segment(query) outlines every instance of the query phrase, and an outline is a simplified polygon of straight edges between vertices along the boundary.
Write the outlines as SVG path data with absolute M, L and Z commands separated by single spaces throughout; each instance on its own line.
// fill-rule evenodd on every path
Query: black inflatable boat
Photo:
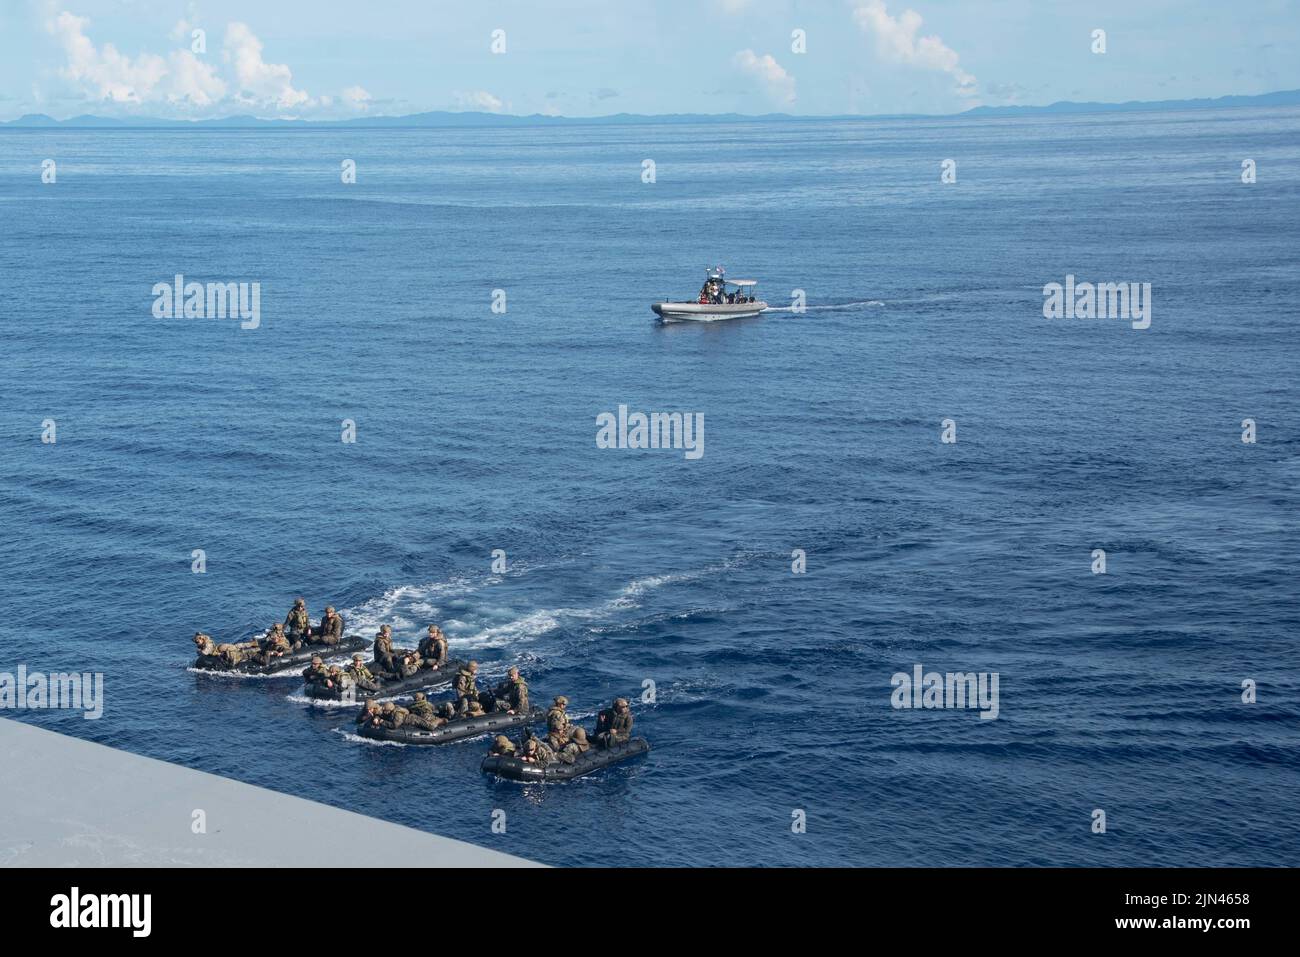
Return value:
M 535 707 L 529 714 L 511 714 L 504 712 L 496 712 L 476 717 L 454 719 L 434 730 L 412 727 L 400 727 L 396 729 L 366 725 L 358 728 L 357 733 L 362 737 L 414 745 L 440 745 L 489 733 L 502 733 L 511 728 L 545 720 L 546 711 Z
M 369 647 L 369 641 L 359 636 L 353 635 L 344 637 L 340 643 L 335 645 L 315 644 L 304 644 L 299 648 L 276 658 L 267 666 L 247 658 L 232 667 L 219 656 L 199 656 L 194 663 L 194 668 L 215 672 L 269 675 L 307 667 L 315 654 L 327 659 L 364 650 Z
M 421 669 L 413 675 L 402 679 L 388 679 L 376 676 L 380 688 L 374 691 L 357 688 L 353 689 L 355 701 L 364 701 L 376 698 L 386 698 L 410 693 L 448 683 L 455 680 L 457 672 L 467 663 L 460 660 L 449 660 L 438 669 Z M 306 692 L 308 697 L 323 700 L 343 700 L 341 690 L 337 687 L 327 689 L 314 685 L 308 685 Z
M 567 764 L 557 760 L 544 767 L 513 757 L 490 755 L 484 758 L 481 767 L 483 772 L 518 781 L 533 782 L 564 781 L 579 777 L 648 752 L 651 748 L 645 738 L 633 738 L 628 741 L 606 749 L 593 748 L 579 756 L 573 764 Z

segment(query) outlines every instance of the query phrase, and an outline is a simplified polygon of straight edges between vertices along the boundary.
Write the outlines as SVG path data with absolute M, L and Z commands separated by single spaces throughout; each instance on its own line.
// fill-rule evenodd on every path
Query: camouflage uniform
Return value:
M 194 640 L 199 656 L 207 658 L 218 658 L 225 664 L 231 666 L 237 665 L 244 658 L 244 653 L 257 647 L 256 641 L 244 644 L 215 644 L 209 635 L 202 633 L 196 633 Z
M 359 726 L 377 725 L 377 720 L 380 716 L 380 707 L 378 702 L 370 701 L 361 709 L 356 718 L 356 724 Z
M 499 756 L 512 757 L 516 756 L 516 749 L 513 743 L 504 735 L 497 735 L 494 739 L 493 743 L 489 751 L 489 755 L 494 756 Z
M 338 690 L 340 699 L 346 699 L 356 686 L 356 679 L 352 674 L 341 669 L 336 664 L 329 667 L 328 679 Z
M 333 608 L 327 607 L 325 616 L 323 616 L 320 625 L 315 629 L 311 639 L 313 643 L 329 645 L 337 645 L 342 641 L 344 626 L 344 620 L 337 613 L 331 614 Z
M 412 651 L 402 652 L 394 655 L 396 677 L 403 678 L 416 674 L 420 668 L 420 659 L 417 653 Z
M 281 626 L 277 623 L 260 643 L 260 652 L 253 657 L 263 665 L 268 665 L 276 658 L 293 650 L 292 644 L 284 633 Z
M 430 669 L 438 667 L 446 663 L 448 655 L 448 640 L 440 634 L 435 635 L 431 634 L 421 640 L 417 648 L 421 661 L 421 667 Z
M 374 675 L 370 672 L 359 655 L 353 658 L 352 664 L 348 666 L 347 672 L 351 677 L 357 688 L 369 691 L 377 691 L 381 687 Z
M 398 672 L 397 663 L 390 632 L 382 629 L 375 639 L 373 650 L 373 662 L 379 671 L 393 674 Z
M 408 713 L 405 708 L 401 708 L 393 702 L 386 702 L 382 705 L 379 722 L 381 726 L 390 729 L 395 729 L 401 726 L 405 717 Z
M 552 706 L 547 715 L 547 741 L 553 749 L 559 750 L 567 744 L 571 731 L 571 722 L 565 710 L 569 700 L 563 696 L 555 698 Z
M 557 759 L 554 751 L 545 741 L 530 737 L 525 744 L 523 760 L 538 764 L 543 767 L 552 763 Z
M 464 714 L 469 712 L 472 704 L 481 708 L 479 701 L 479 692 L 476 684 L 477 662 L 472 661 L 458 672 L 455 681 L 455 692 L 457 697 L 456 708 L 459 713 Z
M 590 746 L 584 729 L 576 726 L 571 729 L 570 740 L 557 752 L 557 758 L 564 763 L 573 764 L 580 755 L 590 750 Z
M 310 628 L 310 619 L 308 611 L 303 600 L 298 598 L 288 613 L 283 624 L 286 631 L 295 638 L 305 638 Z
M 315 657 L 307 668 L 302 671 L 302 675 L 306 683 L 310 685 L 318 683 L 325 684 L 329 679 L 329 670 L 319 657 Z
M 430 730 L 434 730 L 444 724 L 445 720 L 437 716 L 433 707 L 422 692 L 417 692 L 408 709 L 409 715 L 405 723 Z
M 607 748 L 614 744 L 629 741 L 634 721 L 627 699 L 620 698 L 615 700 L 613 707 L 601 711 L 598 716 L 595 733 L 597 745 L 602 748 Z
M 506 710 L 512 711 L 517 714 L 526 714 L 529 710 L 528 686 L 524 680 L 519 674 L 517 668 L 511 668 L 506 680 L 496 687 L 493 693 L 499 704 L 504 703 Z

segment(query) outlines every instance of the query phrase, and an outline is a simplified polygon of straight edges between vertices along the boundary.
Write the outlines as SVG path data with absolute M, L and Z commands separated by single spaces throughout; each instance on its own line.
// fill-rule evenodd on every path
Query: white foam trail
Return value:
M 244 680 L 268 680 L 300 677 L 293 668 L 274 674 L 264 674 L 227 671 L 217 671 L 189 666 L 185 670 L 192 673 L 221 679 Z M 306 667 L 306 662 L 302 667 Z
M 353 742 L 376 746 L 399 747 L 403 748 L 408 746 L 404 742 L 392 741 L 364 737 L 337 727 L 333 731 L 343 736 L 345 740 Z
M 830 311 L 861 308 L 866 307 L 877 307 L 884 306 L 886 302 L 879 300 L 867 300 L 838 304 L 806 305 L 803 311 Z M 763 312 L 793 312 L 795 307 L 769 307 Z
M 348 623 L 347 631 L 369 637 L 382 624 L 392 624 L 397 646 L 413 647 L 429 622 L 438 621 L 451 638 L 453 656 L 463 656 L 476 650 L 512 646 L 531 641 L 555 631 L 568 622 L 597 620 L 638 607 L 647 595 L 665 586 L 698 580 L 733 568 L 739 558 L 733 558 L 696 570 L 643 576 L 630 581 L 613 597 L 585 607 L 542 608 L 520 613 L 505 605 L 485 602 L 470 608 L 465 599 L 489 585 L 502 583 L 504 576 L 492 575 L 476 579 L 461 576 L 445 582 L 398 586 L 343 613 Z M 303 697 L 293 699 L 327 707 L 337 703 L 317 701 Z M 521 566 L 516 566 L 510 574 L 519 574 Z M 409 627 L 412 633 L 400 634 Z
M 319 699 L 308 696 L 304 688 L 297 692 L 286 696 L 286 700 L 298 704 L 303 704 L 314 707 L 327 708 L 346 708 L 357 709 L 361 707 L 364 702 L 360 701 L 346 701 L 331 699 Z

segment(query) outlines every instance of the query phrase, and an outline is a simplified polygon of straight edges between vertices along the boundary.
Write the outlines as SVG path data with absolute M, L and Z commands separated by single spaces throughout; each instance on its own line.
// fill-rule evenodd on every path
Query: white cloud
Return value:
M 188 50 L 173 52 L 169 58 L 170 67 L 167 99 L 174 103 L 187 103 L 196 107 L 209 107 L 223 99 L 227 91 L 227 85 L 216 73 L 215 67 L 210 63 L 201 60 Z
M 233 65 L 237 82 L 237 99 L 248 105 L 274 105 L 281 109 L 310 105 L 309 93 L 293 88 L 291 69 L 287 65 L 268 63 L 262 58 L 263 44 L 245 23 L 233 22 L 227 25 L 224 56 Z
M 101 50 L 83 32 L 91 21 L 63 11 L 48 27 L 60 42 L 67 57 L 67 64 L 61 71 L 62 75 L 79 86 L 88 96 L 117 103 L 140 103 L 152 98 L 167 72 L 166 63 L 162 57 L 146 54 L 133 58 L 120 54 L 112 44 L 105 44 Z
M 499 112 L 503 110 L 505 105 L 501 99 L 486 91 L 479 90 L 467 93 L 457 92 L 454 97 L 456 105 L 461 109 L 468 110 L 491 112 Z
M 976 78 L 961 68 L 958 55 L 936 35 L 917 37 L 923 22 L 921 15 L 910 9 L 905 10 L 896 18 L 889 15 L 883 0 L 869 0 L 854 9 L 854 19 L 864 31 L 875 36 L 879 54 L 892 61 L 950 74 L 957 83 L 956 92 L 963 96 L 973 96 L 977 93 Z
M 254 107 L 271 111 L 307 108 L 321 114 L 337 106 L 350 112 L 368 111 L 374 98 L 360 86 L 349 87 L 338 97 L 313 97 L 294 86 L 292 72 L 287 65 L 265 62 L 262 42 L 245 23 L 233 22 L 227 25 L 222 58 L 197 55 L 188 48 L 193 22 L 187 18 L 176 23 L 171 36 L 186 45 L 163 55 L 143 53 L 133 57 L 120 53 L 111 42 L 98 47 L 87 34 L 91 20 L 66 11 L 55 15 L 52 11 L 46 27 L 62 48 L 67 60 L 60 72 L 86 99 L 132 109 L 147 104 L 165 104 L 192 116 L 197 110 L 207 114 L 219 108 Z
M 780 104 L 793 104 L 796 98 L 796 81 L 770 54 L 758 55 L 751 49 L 746 49 L 736 53 L 733 58 L 734 65 L 744 73 L 758 80 L 764 91 L 771 99 Z
M 342 97 L 345 102 L 354 109 L 360 111 L 367 111 L 373 98 L 370 93 L 360 86 L 352 86 L 342 91 Z

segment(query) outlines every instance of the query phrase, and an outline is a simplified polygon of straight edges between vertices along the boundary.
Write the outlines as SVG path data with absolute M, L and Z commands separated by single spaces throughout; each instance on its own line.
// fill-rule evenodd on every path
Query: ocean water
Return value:
M 1300 109 L 1010 119 L 387 131 L 0 131 L 0 440 L 0 669 L 103 671 L 107 710 L 98 722 L 65 711 L 9 714 L 56 730 L 555 864 L 1010 865 L 1294 865 L 1300 852 L 1300 681 L 1298 677 Z M 539 700 L 565 693 L 582 716 L 625 694 L 653 751 L 645 758 L 565 786 L 527 787 L 482 776 L 483 740 L 433 750 L 376 745 L 349 736 L 351 712 L 307 704 L 296 681 L 210 677 L 189 671 L 195 629 L 231 641 L 280 618 L 299 593 L 316 613 L 329 601 L 369 637 L 385 621 L 409 644 L 434 620 L 492 677 L 519 663 Z M 650 301 L 694 294 L 710 263 L 750 278 L 778 308 L 804 289 L 810 309 L 727 323 L 656 325 Z M 180 273 L 195 281 L 261 282 L 261 325 L 152 317 L 152 287 Z M 1043 319 L 1043 285 L 1070 274 L 1083 281 L 1152 283 L 1152 323 Z M 999 674 L 999 713 L 891 708 L 891 675 L 923 669 Z M 596 415 L 618 409 L 704 413 L 704 451 L 597 449 Z M 58 162 L 57 184 L 40 183 L 44 159 Z M 1258 183 L 1240 182 L 1244 158 L 1256 160 Z M 357 161 L 358 182 L 340 183 L 343 160 Z M 507 833 L 490 832 L 493 810 L 507 811 Z M 1256 420 L 1258 442 L 1241 442 L 1244 418 Z M 939 182 L 946 158 L 957 161 L 957 182 Z M 942 420 L 956 421 L 957 443 L 941 442 Z M 206 573 L 191 572 L 192 550 L 206 551 Z

